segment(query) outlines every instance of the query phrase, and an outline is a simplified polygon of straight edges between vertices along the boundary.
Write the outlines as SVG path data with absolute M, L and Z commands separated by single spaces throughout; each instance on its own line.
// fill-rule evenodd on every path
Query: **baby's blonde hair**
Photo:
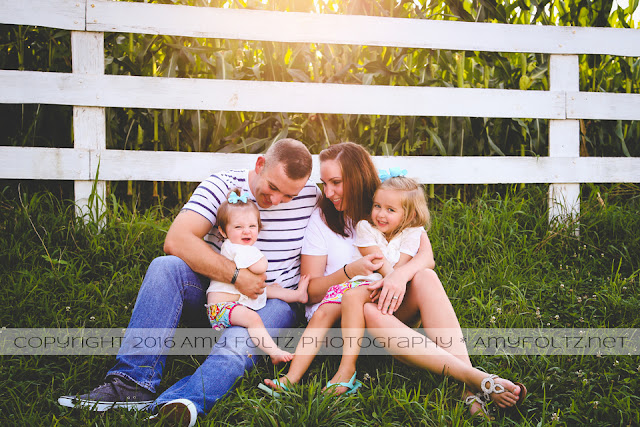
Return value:
M 392 239 L 405 229 L 411 227 L 422 227 L 428 230 L 431 224 L 431 219 L 423 187 L 413 179 L 402 176 L 387 178 L 377 189 L 393 190 L 400 191 L 402 195 L 401 203 L 404 213 L 402 221 L 396 230 L 394 230 L 388 240 Z

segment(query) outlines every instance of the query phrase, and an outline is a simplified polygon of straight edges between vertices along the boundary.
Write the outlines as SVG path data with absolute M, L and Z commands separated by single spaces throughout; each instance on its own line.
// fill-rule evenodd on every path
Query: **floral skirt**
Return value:
M 320 305 L 327 303 L 341 303 L 342 295 L 348 290 L 373 283 L 372 281 L 368 280 L 357 280 L 353 281 L 349 281 L 335 285 L 330 288 L 329 289 L 320 303 Z

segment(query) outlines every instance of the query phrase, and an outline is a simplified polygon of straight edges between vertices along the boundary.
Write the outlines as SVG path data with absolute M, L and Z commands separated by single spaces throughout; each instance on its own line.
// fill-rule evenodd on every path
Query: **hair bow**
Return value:
M 238 194 L 234 192 L 232 192 L 229 197 L 228 200 L 229 203 L 234 204 L 238 203 L 238 201 L 242 201 L 243 203 L 247 203 L 248 200 L 246 192 L 240 196 L 236 195 Z
M 382 182 L 383 182 L 388 179 L 393 177 L 404 176 L 408 173 L 406 169 L 402 169 L 395 167 L 397 168 L 389 168 L 389 171 L 383 170 L 379 170 L 379 177 L 381 181 Z

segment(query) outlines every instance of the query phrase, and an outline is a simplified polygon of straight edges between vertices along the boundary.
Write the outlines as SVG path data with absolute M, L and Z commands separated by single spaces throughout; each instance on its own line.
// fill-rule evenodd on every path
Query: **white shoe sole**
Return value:
M 80 399 L 75 396 L 63 396 L 58 399 L 58 402 L 61 406 L 73 408 L 83 408 L 99 412 L 103 412 L 112 409 L 122 409 L 142 411 L 148 407 L 153 401 L 129 402 L 110 402 Z
M 194 403 L 187 399 L 175 399 L 164 404 L 159 410 L 160 417 L 165 417 L 172 422 L 172 425 L 188 427 L 192 427 L 196 424 L 197 416 L 197 410 Z

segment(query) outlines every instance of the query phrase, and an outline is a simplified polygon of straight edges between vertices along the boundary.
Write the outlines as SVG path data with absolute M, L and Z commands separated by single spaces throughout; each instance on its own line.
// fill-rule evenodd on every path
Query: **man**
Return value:
M 257 297 L 268 284 L 277 283 L 286 288 L 297 286 L 300 275 L 300 253 L 306 225 L 320 193 L 316 185 L 309 181 L 312 165 L 311 155 L 302 143 L 293 139 L 284 139 L 274 143 L 264 156 L 258 157 L 254 170 L 238 170 L 216 173 L 200 184 L 170 227 L 164 245 L 165 256 L 157 258 L 151 263 L 139 292 L 128 328 L 165 328 L 172 332 L 181 318 L 188 323 L 208 323 L 205 316 L 206 290 L 211 279 L 235 284 L 240 291 L 251 298 Z M 197 413 L 204 414 L 231 389 L 236 380 L 253 367 L 255 348 L 247 346 L 248 333 L 245 328 L 232 327 L 225 330 L 219 342 L 235 344 L 217 345 L 201 366 L 191 376 L 181 379 L 154 400 L 167 356 L 118 354 L 115 365 L 107 374 L 105 383 L 86 394 L 78 396 L 61 396 L 59 404 L 70 407 L 87 407 L 98 411 L 116 407 L 157 410 L 162 414 L 182 419 L 185 425 L 195 425 Z M 247 192 L 258 205 L 263 226 L 255 245 L 268 258 L 269 266 L 266 275 L 255 275 L 246 269 L 237 269 L 234 263 L 219 254 L 222 238 L 215 227 L 217 208 L 235 186 Z M 265 307 L 257 311 L 267 328 L 284 328 L 293 326 L 296 319 L 295 310 L 282 300 L 269 299 Z M 126 336 L 122 348 L 126 347 Z

